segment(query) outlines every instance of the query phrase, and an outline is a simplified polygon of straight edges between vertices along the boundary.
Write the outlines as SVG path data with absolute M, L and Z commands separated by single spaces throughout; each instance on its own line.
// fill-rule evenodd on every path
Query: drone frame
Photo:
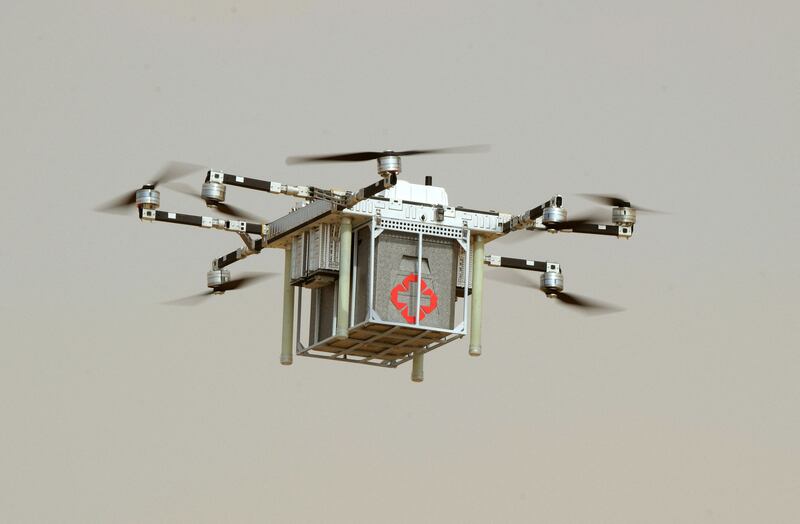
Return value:
M 283 249 L 285 253 L 281 352 L 280 363 L 292 365 L 294 354 L 394 368 L 409 360 L 413 361 L 412 380 L 418 382 L 423 380 L 423 354 L 469 334 L 469 354 L 476 357 L 482 353 L 481 336 L 484 265 L 542 273 L 541 288 L 548 296 L 557 296 L 564 290 L 561 266 L 555 262 L 518 259 L 485 254 L 485 243 L 521 230 L 577 233 L 631 238 L 637 214 L 632 207 L 622 205 L 612 208 L 612 224 L 593 223 L 588 220 L 569 220 L 560 194 L 518 215 L 453 207 L 439 203 L 394 200 L 379 194 L 397 186 L 401 155 L 388 151 L 377 158 L 380 180 L 355 192 L 296 185 L 239 176 L 212 170 L 207 172 L 201 195 L 210 208 L 224 201 L 226 185 L 299 198 L 304 203 L 286 215 L 268 223 L 259 223 L 164 211 L 160 210 L 160 195 L 154 186 L 144 186 L 135 193 L 140 220 L 170 223 L 235 232 L 246 245 L 211 261 L 207 284 L 213 288 L 230 279 L 227 266 L 269 248 Z M 357 228 L 370 227 L 371 257 L 374 253 L 375 238 L 386 228 L 418 232 L 417 273 L 421 269 L 423 235 L 438 235 L 455 240 L 464 252 L 459 278 L 459 291 L 464 298 L 463 321 L 453 329 L 431 329 L 420 324 L 420 285 L 416 285 L 415 321 L 412 325 L 384 321 L 372 308 L 372 286 L 368 293 L 370 303 L 369 314 L 363 322 L 355 323 L 351 308 L 354 303 L 354 286 L 350 280 L 354 221 Z M 300 344 L 301 293 L 294 293 L 298 282 L 292 279 L 292 240 L 299 232 L 323 223 L 338 225 L 337 309 L 334 335 L 324 340 L 323 347 L 307 347 Z M 293 348 L 295 308 L 297 294 L 297 345 Z M 362 348 L 369 345 L 386 349 L 363 352 Z M 387 328 L 375 332 L 376 323 Z M 431 185 L 431 178 L 426 176 L 426 185 Z M 399 338 L 399 343 L 385 342 Z

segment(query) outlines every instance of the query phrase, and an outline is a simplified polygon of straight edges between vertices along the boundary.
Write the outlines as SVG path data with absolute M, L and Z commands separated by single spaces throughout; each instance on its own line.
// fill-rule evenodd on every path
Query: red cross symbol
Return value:
M 409 304 L 400 300 L 399 294 L 409 292 L 410 284 L 417 282 L 418 276 L 412 273 L 405 277 L 403 281 L 392 289 L 390 297 L 391 301 L 408 323 L 416 323 L 416 318 L 409 310 Z M 420 279 L 420 283 L 421 287 L 420 292 L 421 297 L 429 297 L 428 306 L 420 305 L 420 322 L 424 319 L 426 315 L 432 312 L 438 306 L 438 297 L 427 284 L 424 279 Z

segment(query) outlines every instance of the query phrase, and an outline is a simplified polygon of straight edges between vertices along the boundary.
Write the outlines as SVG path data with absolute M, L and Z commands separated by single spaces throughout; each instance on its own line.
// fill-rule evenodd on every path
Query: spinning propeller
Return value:
M 222 202 L 209 206 L 215 209 L 222 214 L 228 216 L 235 218 L 243 218 L 249 221 L 261 223 L 268 223 L 269 221 L 254 215 L 240 208 Z M 176 191 L 199 199 L 205 201 L 200 193 L 187 184 L 178 182 L 165 185 L 167 187 Z
M 274 277 L 276 273 L 252 273 L 239 278 L 230 280 L 207 291 L 194 295 L 162 303 L 166 305 L 196 305 L 202 302 L 209 297 L 215 294 L 219 294 L 245 287 L 253 284 L 258 281 Z
M 579 215 L 578 217 L 559 222 L 545 224 L 548 230 L 566 230 L 571 229 L 576 226 L 593 223 L 603 223 L 607 218 L 597 213 L 593 214 L 585 215 Z M 541 230 L 535 229 L 536 232 Z
M 150 184 L 143 185 L 141 189 L 154 189 L 159 185 L 185 176 L 195 171 L 203 169 L 201 165 L 179 162 L 170 162 L 162 168 Z M 136 191 L 133 191 L 116 198 L 96 208 L 95 210 L 101 212 L 119 214 L 124 214 L 129 207 L 136 203 Z
M 579 194 L 583 197 L 596 202 L 607 205 L 618 207 L 626 207 L 635 209 L 638 212 L 664 214 L 666 212 L 634 206 L 631 202 L 622 197 L 613 195 L 589 194 Z
M 557 223 L 552 223 L 545 226 L 548 229 L 542 229 L 531 227 L 526 230 L 533 232 L 540 232 L 550 230 L 567 230 L 579 225 L 588 224 L 602 223 L 606 221 L 606 217 L 598 213 L 588 214 L 580 215 L 576 218 Z M 516 235 L 506 234 L 498 240 L 505 245 L 509 245 L 519 243 L 528 239 L 527 235 L 520 234 Z
M 562 291 L 558 293 L 549 295 L 552 298 L 556 299 L 562 304 L 578 308 L 583 312 L 587 314 L 601 314 L 618 312 L 624 310 L 620 307 Z M 485 273 L 486 278 L 519 287 L 541 289 L 539 282 L 526 272 L 510 270 L 490 270 Z
M 485 152 L 489 150 L 489 145 L 471 145 L 469 146 L 463 146 L 432 149 L 424 149 L 400 151 L 393 151 L 389 150 L 377 152 L 375 151 L 366 151 L 350 153 L 326 155 L 294 156 L 287 157 L 286 163 L 290 165 L 304 163 L 329 162 L 352 162 L 373 160 L 389 156 L 399 157 L 426 154 L 443 154 L 466 153 L 474 153 Z

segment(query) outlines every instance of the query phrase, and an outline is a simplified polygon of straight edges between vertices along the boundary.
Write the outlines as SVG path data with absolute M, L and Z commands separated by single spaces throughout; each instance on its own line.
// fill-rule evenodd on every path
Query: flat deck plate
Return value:
M 306 348 L 299 345 L 297 355 L 388 367 L 395 367 L 412 358 L 416 351 L 428 352 L 463 336 L 463 334 L 428 329 L 423 326 L 405 326 L 369 321 L 350 328 L 348 337 L 343 339 L 332 337 Z

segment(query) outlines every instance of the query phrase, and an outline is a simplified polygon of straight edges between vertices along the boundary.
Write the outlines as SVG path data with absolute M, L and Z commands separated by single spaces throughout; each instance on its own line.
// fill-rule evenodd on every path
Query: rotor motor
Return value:
M 135 196 L 136 205 L 141 209 L 157 209 L 160 205 L 160 192 L 152 186 L 147 185 L 136 191 Z
M 231 280 L 230 273 L 227 269 L 220 269 L 216 270 L 212 270 L 208 271 L 207 276 L 207 287 L 214 289 L 219 286 L 228 282 Z
M 540 281 L 541 289 L 547 296 L 552 298 L 562 291 L 564 287 L 564 280 L 563 275 L 560 271 L 548 269 L 548 270 L 541 274 Z
M 557 224 L 566 221 L 567 217 L 567 210 L 562 207 L 563 199 L 560 195 L 555 195 L 550 201 L 550 205 L 544 208 L 542 212 L 542 223 L 545 225 Z
M 378 163 L 378 174 L 383 177 L 386 177 L 399 174 L 401 170 L 401 160 L 400 156 L 392 155 L 393 151 L 387 151 L 387 156 L 382 156 L 377 159 Z
M 613 223 L 619 226 L 632 226 L 636 221 L 636 210 L 630 207 L 614 207 L 612 210 L 612 219 Z
M 550 206 L 543 209 L 542 220 L 542 224 L 548 225 L 560 223 L 565 221 L 567 217 L 567 210 L 561 207 Z
M 202 184 L 201 196 L 209 207 L 213 207 L 219 203 L 224 202 L 225 198 L 226 186 L 221 183 L 213 181 L 208 181 Z

